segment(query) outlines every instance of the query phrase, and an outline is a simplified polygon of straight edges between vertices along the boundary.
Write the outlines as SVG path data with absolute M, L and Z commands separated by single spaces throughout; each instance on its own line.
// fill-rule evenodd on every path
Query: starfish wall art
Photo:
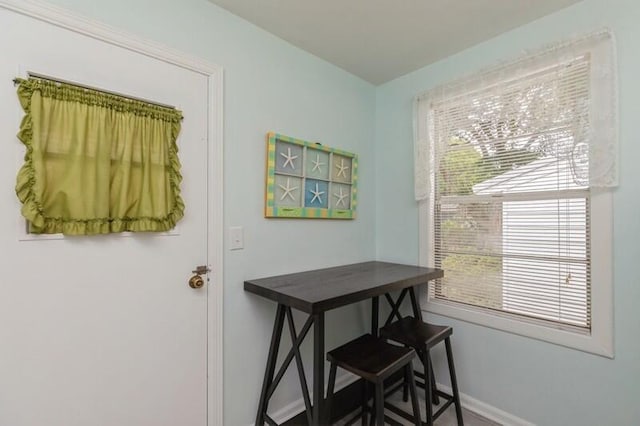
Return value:
M 323 145 L 271 132 L 267 134 L 267 169 L 265 211 L 265 217 L 348 219 L 355 219 L 355 209 L 357 202 L 357 156 L 352 153 L 327 147 Z

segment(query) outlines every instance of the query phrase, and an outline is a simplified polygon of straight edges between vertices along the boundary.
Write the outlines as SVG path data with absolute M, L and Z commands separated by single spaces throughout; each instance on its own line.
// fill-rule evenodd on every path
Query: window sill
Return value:
M 491 313 L 472 307 L 445 302 L 431 300 L 426 303 L 426 312 L 449 317 L 487 327 L 559 345 L 608 358 L 614 358 L 613 343 L 610 333 L 597 332 L 593 329 L 590 333 L 578 328 L 572 329 L 565 326 L 554 327 L 545 322 L 511 317 L 507 314 Z

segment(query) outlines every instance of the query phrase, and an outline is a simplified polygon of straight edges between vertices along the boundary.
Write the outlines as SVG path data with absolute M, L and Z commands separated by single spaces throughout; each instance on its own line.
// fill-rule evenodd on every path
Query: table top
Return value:
M 254 293 L 266 298 L 311 314 L 318 313 L 381 295 L 393 291 L 426 283 L 431 280 L 443 277 L 444 272 L 440 269 L 384 262 L 371 261 L 366 262 L 264 278 L 244 281 L 244 289 L 249 292 Z

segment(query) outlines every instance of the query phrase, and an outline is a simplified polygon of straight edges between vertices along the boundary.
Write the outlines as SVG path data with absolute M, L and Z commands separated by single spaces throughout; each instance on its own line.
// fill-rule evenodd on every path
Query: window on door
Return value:
M 611 332 L 611 196 L 604 187 L 615 185 L 615 172 L 602 173 L 602 165 L 615 165 L 610 154 L 597 154 L 602 147 L 611 147 L 615 138 L 612 102 L 604 108 L 594 106 L 597 100 L 613 100 L 613 74 L 603 77 L 601 70 L 609 63 L 610 33 L 601 33 L 526 58 L 475 77 L 438 88 L 418 98 L 418 152 L 426 153 L 417 158 L 416 190 L 421 177 L 426 180 L 426 197 L 421 203 L 421 241 L 428 254 L 427 262 L 445 270 L 445 276 L 430 287 L 428 309 L 435 312 L 605 355 L 612 355 Z

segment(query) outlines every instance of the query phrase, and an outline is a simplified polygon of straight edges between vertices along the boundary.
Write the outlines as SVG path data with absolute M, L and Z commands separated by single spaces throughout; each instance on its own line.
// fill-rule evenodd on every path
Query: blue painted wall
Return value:
M 418 261 L 418 208 L 413 198 L 412 175 L 412 99 L 416 94 L 439 84 L 518 56 L 526 50 L 536 49 L 572 36 L 608 27 L 614 30 L 618 44 L 620 118 L 621 184 L 614 192 L 615 359 L 609 359 L 471 324 L 431 315 L 430 319 L 454 326 L 454 346 L 460 389 L 468 395 L 538 425 L 640 425 L 640 337 L 640 317 L 637 306 L 640 296 L 640 280 L 636 266 L 640 253 L 638 242 L 640 235 L 640 199 L 639 195 L 640 176 L 637 172 L 637 162 L 640 156 L 636 124 L 640 115 L 639 93 L 640 57 L 638 53 L 640 3 L 632 0 L 586 0 L 571 7 L 522 27 L 376 88 L 376 191 L 377 195 L 376 232 L 378 259 Z M 445 377 L 444 365 L 439 365 L 437 375 Z

